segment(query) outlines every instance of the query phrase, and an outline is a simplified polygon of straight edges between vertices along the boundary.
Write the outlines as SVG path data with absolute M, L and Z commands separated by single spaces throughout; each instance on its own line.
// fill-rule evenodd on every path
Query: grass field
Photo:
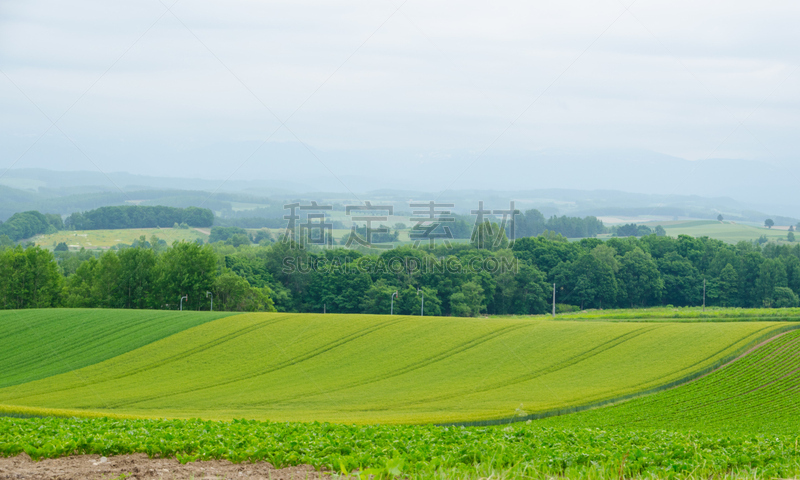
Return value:
M 776 321 L 800 321 L 800 308 L 777 308 L 773 309 L 755 308 L 708 307 L 704 309 L 700 307 L 650 307 L 638 309 L 611 309 L 599 310 L 595 309 L 566 313 L 560 313 L 556 315 L 556 320 L 594 320 L 644 322 L 726 322 L 761 321 L 765 320 Z M 550 318 L 550 315 L 539 315 L 532 318 Z
M 164 240 L 169 244 L 180 240 L 193 241 L 200 239 L 206 240 L 208 236 L 194 229 L 160 228 L 144 228 L 142 229 L 93 230 L 67 230 L 49 234 L 37 235 L 31 240 L 37 245 L 51 249 L 59 243 L 64 242 L 73 250 L 83 248 L 88 250 L 106 248 L 114 246 L 121 243 L 129 245 L 144 234 L 148 242 L 152 235 Z
M 148 310 L 49 309 L 45 310 L 14 310 L 0 311 L 0 329 L 3 347 L 0 351 L 0 387 L 6 387 L 76 370 L 117 356 L 189 328 L 229 315 L 229 313 L 191 312 L 171 312 Z
M 0 313 L 0 327 L 11 348 L 0 353 L 0 401 L 29 407 L 0 406 L 0 457 L 26 453 L 35 459 L 77 454 L 113 455 L 142 452 L 155 457 L 177 457 L 182 463 L 213 458 L 242 462 L 267 461 L 278 467 L 309 464 L 333 473 L 363 478 L 574 479 L 762 479 L 797 478 L 800 473 L 800 332 L 796 323 L 771 319 L 796 319 L 798 311 L 665 309 L 583 312 L 556 321 L 529 318 L 465 319 L 347 315 L 247 314 L 214 319 L 200 314 L 98 310 L 49 310 Z M 672 379 L 684 379 L 677 386 L 594 409 L 536 420 L 489 426 L 390 425 L 394 422 L 419 422 L 511 416 L 597 401 L 666 385 Z M 40 418 L 2 418 L 12 414 L 141 414 L 149 419 L 52 417 Z M 212 420 L 235 418 L 335 420 L 342 423 Z M 62 359 L 85 359 L 85 366 L 58 374 Z
M 718 431 L 745 431 L 767 433 L 797 434 L 800 423 L 800 331 L 791 331 L 769 342 L 723 368 L 693 382 L 671 389 L 614 406 L 546 420 L 543 425 L 612 428 L 618 427 L 658 429 Z
M 710 220 L 697 220 L 695 221 L 657 222 L 650 222 L 645 224 L 653 228 L 657 225 L 661 225 L 665 230 L 668 236 L 675 237 L 682 235 L 688 235 L 694 237 L 701 237 L 706 236 L 734 244 L 740 241 L 753 241 L 764 235 L 772 242 L 787 242 L 787 230 L 776 227 L 769 229 L 765 227 L 740 224 L 726 221 L 722 222 Z
M 354 315 L 281 314 L 242 314 L 207 322 L 134 349 L 119 348 L 105 360 L 61 374 L 0 389 L 0 404 L 119 414 L 217 419 L 246 418 L 273 420 L 402 423 L 449 422 L 505 418 L 574 407 L 635 394 L 683 379 L 713 366 L 763 337 L 771 335 L 789 324 L 777 322 L 707 322 L 651 323 L 506 319 L 479 319 Z M 43 311 L 54 322 L 59 322 L 60 311 Z M 0 381 L 8 383 L 6 373 L 0 373 Z M 63 355 L 69 355 L 70 345 L 64 345 Z

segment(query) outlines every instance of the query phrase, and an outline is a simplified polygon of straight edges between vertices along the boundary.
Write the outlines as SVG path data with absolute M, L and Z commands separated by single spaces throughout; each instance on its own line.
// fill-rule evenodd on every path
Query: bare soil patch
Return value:
M 225 460 L 204 461 L 181 464 L 175 459 L 167 458 L 159 458 L 151 459 L 145 454 L 122 455 L 105 458 L 98 455 L 82 455 L 43 460 L 35 462 L 25 453 L 15 457 L 5 458 L 0 457 L 0 479 L 58 479 L 62 480 L 95 479 L 109 480 L 114 479 L 127 479 L 131 480 L 148 479 L 180 480 L 189 479 L 199 480 L 226 479 L 310 480 L 324 478 L 323 474 L 308 465 L 278 469 L 266 462 L 234 464 Z

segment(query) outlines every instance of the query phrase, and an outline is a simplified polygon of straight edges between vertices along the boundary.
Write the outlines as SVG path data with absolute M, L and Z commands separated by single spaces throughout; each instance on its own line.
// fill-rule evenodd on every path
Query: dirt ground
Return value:
M 154 479 L 175 480 L 192 479 L 196 480 L 231 479 L 307 480 L 325 478 L 331 479 L 329 475 L 324 475 L 308 465 L 281 469 L 275 469 L 267 462 L 233 464 L 227 461 L 212 461 L 194 462 L 182 465 L 175 459 L 150 459 L 144 454 L 123 455 L 105 458 L 98 455 L 88 455 L 64 457 L 56 459 L 45 459 L 34 463 L 26 454 L 10 458 L 0 458 L 0 480 L 13 479 L 57 479 L 61 480 L 98 479 L 108 480 L 115 479 Z

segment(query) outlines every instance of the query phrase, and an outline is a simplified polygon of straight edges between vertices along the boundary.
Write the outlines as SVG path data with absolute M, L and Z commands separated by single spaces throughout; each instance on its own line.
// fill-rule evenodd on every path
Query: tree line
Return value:
M 7 309 L 62 307 L 179 309 L 181 297 L 186 297 L 182 308 L 192 310 L 208 310 L 213 297 L 214 309 L 236 311 L 274 311 L 270 289 L 252 287 L 245 279 L 218 265 L 218 257 L 211 246 L 179 241 L 162 251 L 143 239 L 138 246 L 115 251 L 111 250 L 99 255 L 84 251 L 52 253 L 37 246 L 25 248 L 19 246 L 6 248 L 0 251 L 0 274 L 5 279 L 0 284 L 0 308 Z
M 510 242 L 494 224 L 486 222 L 475 233 L 470 243 L 430 248 L 401 247 L 374 253 L 336 247 L 321 249 L 280 240 L 259 244 L 220 242 L 204 245 L 179 241 L 168 247 L 162 241 L 142 239 L 130 247 L 97 254 L 90 252 L 52 252 L 36 247 L 8 247 L 0 252 L 0 308 L 65 307 L 145 308 L 176 309 L 185 294 L 184 309 L 209 310 L 212 294 L 215 308 L 235 311 L 274 310 L 292 312 L 369 313 L 419 314 L 423 297 L 426 315 L 539 314 L 549 312 L 554 283 L 558 303 L 564 308 L 644 307 L 661 305 L 694 306 L 702 304 L 704 281 L 707 304 L 732 307 L 798 307 L 800 288 L 800 245 L 793 246 L 747 242 L 730 245 L 714 239 L 683 236 L 673 238 L 652 234 L 640 238 L 584 239 L 573 243 L 551 232 Z M 241 234 L 230 232 L 229 240 Z
M 176 224 L 185 224 L 192 227 L 211 227 L 214 222 L 214 213 L 209 209 L 195 207 L 179 208 L 159 206 L 123 205 L 125 206 L 108 206 L 84 212 L 77 212 L 72 214 L 66 219 L 65 226 L 70 229 L 81 230 L 142 228 L 171 227 Z
M 28 211 L 13 214 L 5 223 L 0 222 L 0 237 L 7 236 L 9 241 L 16 242 L 26 238 L 30 238 L 38 234 L 51 233 L 64 229 L 64 225 L 61 216 L 56 214 L 43 214 L 37 211 Z

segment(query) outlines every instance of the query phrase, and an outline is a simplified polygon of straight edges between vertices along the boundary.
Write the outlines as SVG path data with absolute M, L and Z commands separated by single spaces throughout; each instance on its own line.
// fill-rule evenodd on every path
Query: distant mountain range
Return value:
M 62 145 L 50 144 L 44 141 L 16 163 L 16 167 L 0 177 L 0 184 L 19 189 L 55 188 L 60 193 L 85 193 L 89 187 L 124 191 L 173 189 L 246 193 L 267 197 L 329 191 L 344 199 L 353 199 L 374 190 L 402 192 L 429 192 L 442 199 L 450 191 L 526 192 L 558 189 L 592 192 L 596 190 L 661 195 L 663 204 L 682 203 L 684 195 L 713 199 L 726 197 L 740 203 L 738 208 L 791 217 L 800 217 L 800 197 L 796 194 L 800 179 L 800 163 L 789 157 L 767 161 L 713 158 L 693 161 L 647 150 L 558 150 L 522 151 L 491 148 L 485 152 L 466 149 L 427 149 L 418 148 L 321 150 L 291 142 L 268 142 L 248 141 L 199 144 L 176 150 L 168 145 L 143 151 L 132 143 L 123 148 L 109 146 L 92 153 L 97 170 L 83 158 Z M 16 141 L 14 151 L 24 152 L 25 142 L 0 136 L 1 140 Z M 0 154 L 0 164 L 11 165 L 14 157 Z M 80 164 L 85 171 L 73 171 Z M 20 168 L 24 166 L 46 169 Z
M 412 214 L 410 203 L 434 201 L 455 205 L 451 209 L 454 213 L 469 214 L 482 200 L 486 209 L 507 209 L 511 200 L 515 201 L 515 208 L 522 210 L 536 208 L 546 216 L 557 215 L 606 217 L 606 222 L 687 219 L 715 219 L 720 213 L 728 220 L 761 224 L 769 216 L 779 225 L 795 224 L 799 219 L 783 213 L 792 209 L 768 210 L 724 196 L 708 196 L 627 192 L 608 189 L 568 189 L 558 188 L 493 191 L 483 189 L 434 191 L 391 189 L 370 190 L 353 193 L 337 191 L 292 191 L 286 183 L 260 180 L 235 180 L 224 183 L 220 180 L 155 177 L 116 172 L 107 175 L 97 172 L 65 172 L 40 169 L 15 169 L 7 172 L 0 180 L 0 220 L 5 220 L 16 212 L 30 210 L 66 215 L 103 206 L 129 204 L 160 205 L 177 207 L 200 206 L 213 209 L 219 215 L 247 215 L 250 209 L 256 217 L 280 218 L 284 214 L 283 205 L 295 201 L 314 201 L 333 204 L 339 209 L 346 204 L 356 204 L 363 200 L 393 205 L 396 213 Z

